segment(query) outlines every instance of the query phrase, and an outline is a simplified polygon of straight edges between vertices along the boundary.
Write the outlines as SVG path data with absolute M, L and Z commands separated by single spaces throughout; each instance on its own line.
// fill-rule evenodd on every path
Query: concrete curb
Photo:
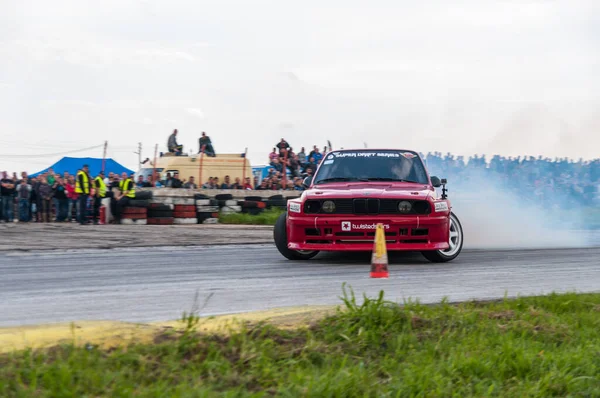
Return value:
M 87 345 L 98 346 L 105 349 L 121 346 L 133 343 L 152 343 L 156 336 L 169 331 L 179 331 L 184 329 L 184 325 L 179 321 L 174 321 L 147 323 L 135 323 L 115 321 L 74 321 L 74 322 L 15 327 L 0 328 L 0 353 L 7 353 L 29 348 L 36 349 L 48 348 L 56 345 L 73 343 L 78 346 Z M 234 330 L 242 323 L 254 324 L 265 321 L 275 326 L 286 329 L 291 329 L 306 326 L 333 312 L 337 306 L 327 306 L 309 306 L 278 308 L 272 310 L 207 317 L 202 317 L 197 327 L 198 332 L 205 333 L 225 334 L 230 330 Z

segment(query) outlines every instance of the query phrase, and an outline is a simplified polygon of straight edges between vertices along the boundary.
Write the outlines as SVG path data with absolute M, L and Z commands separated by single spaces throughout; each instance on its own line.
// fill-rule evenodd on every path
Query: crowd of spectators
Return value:
M 15 172 L 11 176 L 6 172 L 2 172 L 1 189 L 1 202 L 0 221 L 11 222 L 16 219 L 23 222 L 31 221 L 48 222 L 53 220 L 59 222 L 75 220 L 74 210 L 77 206 L 77 195 L 75 191 L 75 176 L 68 173 L 62 175 L 54 173 L 52 169 L 36 177 L 30 177 L 24 171 L 19 178 Z
M 0 196 L 1 200 L 0 213 L 0 222 L 12 222 L 17 220 L 21 222 L 76 222 L 80 211 L 79 196 L 75 191 L 76 183 L 74 175 L 68 172 L 56 173 L 51 168 L 47 171 L 35 176 L 30 176 L 25 172 L 21 173 L 20 179 L 14 172 L 11 177 L 6 171 L 2 173 Z M 104 180 L 107 189 L 118 188 L 122 177 L 111 172 Z M 90 198 L 87 202 L 86 214 L 91 214 L 93 202 Z
M 468 159 L 450 154 L 443 155 L 437 152 L 424 155 L 430 173 L 451 179 L 453 183 L 468 186 L 470 181 L 477 182 L 483 179 L 487 182 L 495 185 L 499 188 L 508 190 L 527 201 L 533 201 L 545 207 L 596 207 L 600 205 L 600 159 L 585 161 L 581 159 L 576 161 L 565 158 L 552 159 L 540 156 L 536 157 L 527 156 L 523 157 L 505 157 L 497 155 L 488 160 L 485 156 L 473 156 Z
M 147 188 L 151 187 L 160 188 L 174 188 L 195 189 L 199 188 L 195 181 L 195 177 L 190 175 L 189 179 L 181 178 L 178 172 L 171 173 L 167 172 L 163 178 L 158 178 L 154 181 L 151 175 L 146 178 L 142 175 L 140 175 L 135 183 L 138 188 Z M 233 182 L 229 175 L 226 175 L 221 183 L 218 177 L 209 177 L 206 183 L 201 186 L 202 189 L 231 189 L 252 190 L 256 183 L 253 185 L 249 176 L 245 180 L 242 184 L 240 177 L 236 177 Z
M 256 190 L 295 190 L 300 191 L 304 189 L 302 183 L 305 178 L 313 175 L 324 156 L 331 148 L 324 146 L 322 151 L 315 145 L 307 155 L 305 147 L 301 147 L 300 152 L 296 152 L 283 137 L 280 141 L 277 143 L 270 154 L 268 160 L 270 168 L 267 175 L 257 186 Z

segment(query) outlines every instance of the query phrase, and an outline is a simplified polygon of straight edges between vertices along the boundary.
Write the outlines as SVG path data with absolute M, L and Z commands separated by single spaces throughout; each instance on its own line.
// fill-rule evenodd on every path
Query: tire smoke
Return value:
M 474 172 L 465 177 L 461 176 L 460 180 L 448 181 L 448 197 L 452 203 L 453 211 L 461 222 L 464 233 L 464 248 L 479 249 L 575 248 L 592 246 L 592 232 L 587 230 L 583 209 L 575 207 L 565 198 L 555 197 L 557 205 L 551 208 L 546 208 L 536 201 L 533 192 L 518 195 L 501 186 L 501 182 Z

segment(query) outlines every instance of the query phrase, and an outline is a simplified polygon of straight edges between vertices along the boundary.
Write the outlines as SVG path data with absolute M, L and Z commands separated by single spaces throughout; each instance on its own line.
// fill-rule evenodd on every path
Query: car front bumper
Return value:
M 377 223 L 383 223 L 386 237 L 386 246 L 388 251 L 411 251 L 444 250 L 449 249 L 449 215 L 421 216 L 372 216 L 368 217 L 358 216 L 310 216 L 289 214 L 287 224 L 288 248 L 294 250 L 345 251 L 369 251 L 373 250 L 375 232 Z

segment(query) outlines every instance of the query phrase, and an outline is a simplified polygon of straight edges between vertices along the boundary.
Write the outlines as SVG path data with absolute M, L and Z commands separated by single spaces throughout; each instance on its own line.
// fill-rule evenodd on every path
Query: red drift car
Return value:
M 379 222 L 384 225 L 388 251 L 420 251 L 431 262 L 446 262 L 455 259 L 462 250 L 463 242 L 462 226 L 452 211 L 446 194 L 445 181 L 434 176 L 430 177 L 422 160 L 417 152 L 405 150 L 362 150 L 341 150 L 328 153 L 312 177 L 307 177 L 304 182 L 306 189 L 300 198 L 288 201 L 287 212 L 278 219 L 274 228 L 274 240 L 281 254 L 291 260 L 304 260 L 312 258 L 321 251 L 372 251 L 376 226 Z M 441 197 L 436 196 L 437 187 L 442 187 Z

